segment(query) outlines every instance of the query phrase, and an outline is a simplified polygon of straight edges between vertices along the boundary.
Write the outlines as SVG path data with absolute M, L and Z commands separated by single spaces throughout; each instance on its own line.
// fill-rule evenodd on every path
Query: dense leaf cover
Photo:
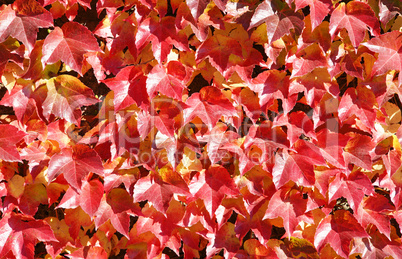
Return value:
M 263 1 L 245 0 L 18 0 L 1 2 L 0 15 L 0 258 L 325 258 L 402 258 L 401 230 L 402 218 L 402 130 L 401 126 L 402 48 L 402 5 L 400 0 L 267 0 Z

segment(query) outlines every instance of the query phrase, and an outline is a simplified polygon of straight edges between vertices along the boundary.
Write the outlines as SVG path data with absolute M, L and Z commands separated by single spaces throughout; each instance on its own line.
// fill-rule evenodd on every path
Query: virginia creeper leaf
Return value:
M 356 217 L 359 222 L 362 226 L 366 228 L 370 223 L 374 224 L 379 230 L 383 234 L 389 239 L 391 240 L 391 232 L 390 219 L 385 213 L 394 209 L 387 198 L 379 194 L 375 193 L 374 196 L 368 196 L 364 197 L 362 202 L 360 203 L 356 212 Z
M 13 213 L 4 214 L 0 222 L 0 256 L 3 257 L 11 250 L 17 259 L 23 259 L 34 258 L 35 252 L 35 245 L 37 240 L 44 241 L 57 241 L 49 225 L 44 220 L 37 220 L 31 217 Z
M 95 98 L 91 89 L 86 86 L 77 78 L 69 75 L 61 75 L 49 80 L 46 85 L 47 89 L 47 96 L 42 105 L 44 115 L 48 120 L 51 114 L 65 119 L 70 122 L 80 126 L 81 112 L 79 108 L 97 103 L 99 100 Z
M 12 5 L 8 5 L 0 14 L 0 42 L 5 41 L 10 36 L 15 38 L 24 43 L 29 53 L 33 50 L 37 36 L 38 29 L 53 26 L 53 19 L 52 14 L 40 5 L 37 1 L 33 0 L 23 1 L 25 0 L 17 0 Z
M 394 31 L 381 35 L 378 37 L 374 38 L 367 42 L 362 44 L 374 52 L 379 53 L 378 57 L 372 69 L 372 75 L 380 75 L 385 73 L 391 70 L 399 70 L 399 85 L 402 85 L 402 64 L 402 33 L 398 31 Z
M 146 177 L 144 177 L 137 181 L 134 188 L 134 202 L 137 202 L 146 200 L 150 202 L 155 208 L 157 210 L 165 214 L 169 206 L 169 204 L 172 199 L 174 194 L 184 195 L 188 194 L 187 188 L 179 187 L 172 184 L 166 182 L 158 175 L 151 175 L 151 174 Z
M 75 22 L 68 22 L 63 25 L 62 28 L 56 27 L 46 38 L 44 42 L 42 51 L 43 55 L 41 60 L 44 65 L 48 64 L 52 64 L 60 60 L 62 61 L 72 69 L 81 75 L 82 75 L 82 67 L 85 53 L 101 51 L 95 38 L 89 30 L 84 26 Z
M 199 117 L 211 130 L 222 116 L 237 116 L 236 111 L 231 102 L 222 94 L 220 90 L 212 86 L 208 86 L 201 89 L 200 93 L 195 93 L 186 101 L 186 105 L 188 105 L 188 108 L 184 109 L 183 114 L 185 123 L 189 122 L 196 117 Z
M 173 45 L 177 48 L 181 50 L 188 50 L 186 37 L 182 34 L 178 34 L 175 24 L 175 18 L 170 16 L 163 17 L 159 22 L 159 18 L 154 15 L 144 20 L 139 26 L 136 37 L 136 43 L 137 49 L 141 51 L 146 45 L 150 40 L 152 43 L 152 51 L 155 58 L 160 64 L 165 61 Z
M 15 126 L 4 124 L 0 124 L 0 159 L 7 161 L 21 161 L 20 155 L 17 149 L 16 144 L 20 142 L 26 135 L 25 133 L 19 130 Z
M 238 190 L 229 174 L 227 170 L 221 166 L 217 165 L 213 165 L 207 170 L 201 172 L 194 176 L 189 186 L 190 192 L 196 200 L 198 198 L 203 200 L 206 207 L 211 216 L 213 215 L 225 196 L 226 195 L 234 196 L 238 194 Z
M 318 132 L 317 136 L 316 145 L 321 148 L 320 152 L 327 161 L 329 163 L 340 168 L 345 168 L 345 162 L 343 156 L 343 149 L 346 145 L 350 137 L 338 133 L 332 132 L 327 129 L 323 129 Z
M 270 218 L 268 219 L 273 219 L 280 216 L 283 220 L 284 227 L 286 231 L 286 235 L 289 239 L 292 236 L 294 231 L 300 220 L 300 216 L 301 216 L 305 213 L 307 203 L 307 199 L 303 199 L 303 194 L 295 190 L 291 190 L 284 188 L 277 191 L 270 199 L 267 210 L 265 214 L 263 219 Z
M 242 48 L 238 41 L 232 38 L 219 34 L 217 34 L 203 42 L 201 46 L 197 49 L 196 58 L 198 62 L 208 57 L 211 63 L 217 70 L 223 74 L 230 66 L 234 65 L 230 57 L 231 55 L 235 55 L 243 59 Z
M 295 0 L 296 10 L 306 7 L 308 5 L 310 8 L 310 15 L 311 19 L 312 29 L 313 30 L 320 24 L 327 15 L 329 11 L 330 2 L 329 2 L 325 0 Z
M 361 167 L 370 171 L 372 167 L 372 160 L 370 155 L 370 151 L 375 147 L 375 143 L 372 142 L 370 137 L 368 136 L 358 134 L 354 134 L 347 144 L 344 149 L 345 151 L 343 154 L 346 164 L 346 165 L 351 164 Z
M 339 118 L 342 122 L 351 116 L 355 115 L 361 120 L 364 125 L 370 129 L 373 129 L 376 117 L 376 113 L 374 107 L 376 104 L 376 100 L 374 94 L 367 88 L 363 86 L 359 86 L 356 88 L 348 88 L 344 94 L 339 104 L 338 113 Z
M 229 258 L 234 256 L 240 247 L 240 243 L 238 239 L 234 230 L 235 227 L 233 223 L 227 222 L 216 232 L 216 233 L 213 238 L 213 244 L 212 242 L 208 245 L 207 249 L 207 253 L 208 257 L 210 257 L 216 253 L 218 251 L 223 248 L 224 250 L 225 257 Z
M 329 27 L 332 38 L 333 39 L 340 29 L 346 29 L 353 46 L 357 48 L 362 41 L 368 26 L 375 35 L 379 35 L 379 25 L 378 20 L 374 14 L 371 8 L 368 4 L 361 2 L 352 2 L 348 2 L 345 6 L 345 3 L 340 3 L 336 9 L 332 13 L 330 20 L 330 25 Z
M 337 174 L 334 180 L 330 183 L 328 191 L 329 202 L 337 199 L 338 198 L 343 197 L 347 199 L 349 204 L 354 211 L 356 211 L 359 205 L 363 199 L 364 195 L 370 195 L 375 191 L 370 181 L 366 175 L 358 171 L 354 171 L 356 172 L 351 173 L 347 179 L 343 174 Z
M 199 16 L 203 13 L 209 2 L 208 0 L 186 0 L 187 5 L 188 7 L 191 11 L 191 13 L 195 20 L 198 20 Z
M 258 6 L 255 11 L 251 20 L 249 29 L 258 26 L 263 23 L 266 23 L 268 43 L 269 44 L 279 39 L 286 34 L 290 33 L 290 30 L 296 28 L 294 24 L 299 24 L 297 27 L 303 22 L 296 16 L 290 16 L 280 17 L 276 11 L 272 7 L 272 1 L 266 0 Z
M 151 98 L 155 96 L 158 92 L 167 96 L 175 99 L 179 101 L 181 100 L 183 89 L 186 88 L 186 84 L 188 79 L 187 71 L 185 67 L 181 63 L 177 61 L 171 61 L 167 64 L 166 68 L 161 65 L 157 65 L 151 70 L 149 74 L 146 82 L 146 86 L 148 94 Z
M 146 82 L 147 78 L 139 67 L 134 66 L 124 68 L 113 78 L 107 79 L 103 81 L 110 89 L 114 91 L 114 98 L 113 100 L 115 111 L 118 111 L 127 107 L 135 103 L 140 107 L 145 108 L 149 103 L 149 98 L 146 89 Z
M 111 205 L 107 203 L 105 198 L 103 197 L 96 213 L 95 222 L 96 226 L 99 227 L 110 219 L 110 221 L 114 228 L 119 232 L 128 238 L 128 236 L 130 225 L 130 217 L 128 213 L 124 211 L 122 212 L 117 212 L 113 210 Z
M 77 190 L 81 189 L 83 179 L 91 172 L 99 175 L 103 177 L 103 167 L 101 159 L 95 151 L 87 146 L 82 144 L 76 144 L 72 149 L 68 148 L 62 149 L 60 153 L 55 155 L 50 159 L 48 171 L 49 182 L 51 181 L 61 174 L 62 174 L 66 180 L 73 188 Z
M 350 243 L 353 238 L 361 238 L 368 237 L 368 235 L 362 227 L 350 212 L 345 210 L 337 210 L 333 212 L 333 215 L 329 215 L 324 218 L 319 224 L 316 231 L 314 239 L 314 244 L 318 251 L 322 249 L 326 243 L 329 243 L 332 248 L 336 251 L 336 253 L 343 257 L 348 258 L 350 251 L 349 247 Z
M 315 183 L 314 170 L 314 165 L 326 165 L 325 161 L 321 154 L 319 149 L 315 146 L 303 140 L 299 140 L 294 143 L 294 148 L 297 153 L 290 151 L 283 150 L 282 152 L 278 152 L 275 156 L 275 164 L 272 171 L 273 179 L 275 185 L 277 189 L 278 189 L 289 181 L 291 180 L 301 185 L 306 186 L 310 186 Z
M 102 184 L 99 180 L 95 179 L 95 180 L 88 181 L 84 181 L 82 185 L 80 196 L 80 200 L 79 198 L 81 208 L 91 217 L 93 217 L 97 211 L 100 205 L 104 190 Z

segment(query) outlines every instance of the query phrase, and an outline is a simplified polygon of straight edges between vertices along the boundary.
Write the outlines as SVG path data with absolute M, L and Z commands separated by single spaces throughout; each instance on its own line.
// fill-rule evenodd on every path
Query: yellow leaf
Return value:
M 384 104 L 383 107 L 385 109 L 387 117 L 386 118 L 386 127 L 384 127 L 384 130 L 389 132 L 392 133 L 396 133 L 399 128 L 401 120 L 401 111 L 398 106 L 392 103 L 388 102 Z
M 246 240 L 243 245 L 246 252 L 251 256 L 265 256 L 269 255 L 269 250 L 256 239 L 248 239 L 250 240 Z
M 12 196 L 18 199 L 24 192 L 24 190 L 25 178 L 19 175 L 14 175 L 10 180 L 7 185 L 8 193 Z
M 66 242 L 74 242 L 74 241 L 70 235 L 69 232 L 69 227 L 66 223 L 64 219 L 60 220 L 58 218 L 54 217 L 49 217 L 44 219 L 50 226 L 55 236 L 59 241 Z
M 397 30 L 401 32 L 402 32 L 402 16 L 399 15 L 395 20 L 393 25 L 391 31 Z

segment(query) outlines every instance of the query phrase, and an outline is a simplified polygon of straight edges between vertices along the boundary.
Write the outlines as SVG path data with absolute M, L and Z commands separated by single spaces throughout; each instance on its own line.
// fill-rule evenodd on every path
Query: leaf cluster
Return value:
M 402 84 L 402 3 L 397 0 L 266 0 L 262 1 L 242 0 L 18 0 L 2 2 L 0 13 L 0 258 L 348 258 L 402 258 L 401 230 L 402 210 L 401 88 Z

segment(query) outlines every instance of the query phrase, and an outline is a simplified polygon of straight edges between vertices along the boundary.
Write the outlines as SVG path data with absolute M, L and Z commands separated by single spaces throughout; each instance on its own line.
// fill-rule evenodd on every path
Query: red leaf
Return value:
M 93 217 L 97 211 L 100 205 L 104 190 L 102 184 L 99 180 L 95 179 L 96 180 L 86 181 L 84 182 L 81 189 L 79 202 L 82 209 L 91 217 Z
M 107 195 L 106 201 L 111 207 L 114 213 L 119 213 L 130 210 L 130 209 L 134 208 L 133 198 L 126 190 L 119 188 L 113 188 Z
M 181 182 L 185 185 L 177 186 L 163 181 L 159 175 L 151 174 L 146 177 L 139 179 L 136 183 L 134 189 L 134 202 L 137 202 L 146 200 L 152 204 L 156 210 L 160 211 L 161 213 L 166 214 L 169 204 L 172 199 L 174 194 L 184 195 L 188 194 L 187 186 L 180 176 Z
M 169 244 L 170 248 L 179 253 L 180 245 L 181 247 L 180 240 L 178 234 L 178 230 L 181 230 L 177 224 L 182 218 L 184 214 L 185 208 L 181 203 L 173 199 L 165 215 L 155 210 L 155 208 L 146 206 L 142 209 L 143 215 L 139 216 L 138 220 L 135 225 L 138 234 L 149 232 L 153 233 L 160 242 L 162 246 Z
M 68 147 L 70 147 L 69 143 L 71 142 L 70 135 L 71 131 L 67 128 L 65 120 L 61 119 L 48 124 L 47 126 L 48 132 L 48 136 L 46 137 L 50 140 L 56 141 L 61 149 Z
M 340 29 L 346 29 L 353 46 L 357 48 L 363 39 L 368 26 L 375 35 L 379 34 L 379 25 L 378 20 L 370 6 L 365 3 L 352 1 L 354 2 L 348 2 L 345 7 L 345 3 L 340 3 L 336 9 L 332 13 L 330 20 L 330 25 L 329 27 L 332 38 L 333 39 Z
M 191 97 L 187 99 L 186 104 L 189 108 L 184 109 L 183 113 L 184 119 L 185 124 L 189 122 L 195 118 L 195 117 L 199 117 L 208 127 L 211 130 L 222 116 L 237 116 L 237 113 L 231 102 L 222 94 L 220 90 L 212 86 L 208 86 L 201 89 L 199 93 L 194 93 Z
M 25 259 L 34 258 L 35 254 L 35 245 L 38 240 L 45 242 L 50 241 L 57 241 L 49 225 L 44 220 L 36 220 L 32 217 L 22 215 L 13 213 L 8 213 L 3 215 L 0 224 L 0 257 L 3 257 L 7 255 L 9 251 L 12 251 L 17 259 Z
M 317 141 L 314 142 L 319 148 L 320 146 L 320 151 L 322 155 L 327 161 L 329 163 L 339 168 L 345 169 L 345 162 L 343 156 L 343 149 L 346 145 L 349 139 L 350 138 L 342 134 L 332 132 L 327 129 L 323 129 L 317 133 Z
M 52 14 L 45 9 L 35 0 L 17 0 L 12 5 L 8 5 L 0 14 L 0 42 L 4 41 L 10 36 L 22 41 L 30 53 L 33 49 L 35 44 L 38 29 L 53 26 L 53 19 Z
M 314 169 L 314 165 L 326 165 L 325 161 L 321 154 L 319 149 L 315 146 L 308 142 L 300 139 L 294 143 L 294 148 L 297 153 L 291 151 L 289 152 L 285 150 L 280 153 L 279 151 L 275 156 L 275 164 L 272 170 L 273 180 L 275 185 L 277 189 L 286 184 L 287 182 L 292 181 L 301 185 L 306 186 L 312 186 L 315 182 Z
M 69 227 L 69 232 L 71 236 L 73 239 L 77 239 L 81 228 L 84 228 L 89 226 L 93 223 L 92 222 L 91 218 L 79 207 L 78 208 L 72 209 L 66 209 L 64 213 L 65 222 Z
M 330 183 L 328 191 L 329 202 L 337 199 L 341 197 L 345 197 L 353 210 L 353 211 L 357 211 L 359 205 L 363 199 L 364 195 L 372 195 L 374 191 L 372 184 L 368 177 L 360 171 L 355 171 L 350 174 L 347 179 L 343 174 L 337 174 L 334 180 Z
M 236 196 L 239 192 L 233 180 L 230 176 L 229 172 L 223 167 L 218 165 L 213 165 L 207 171 L 202 171 L 194 176 L 192 180 L 189 185 L 190 191 L 194 198 L 203 200 L 206 208 L 209 213 L 212 217 L 225 196 Z
M 274 15 L 275 15 L 275 13 L 272 7 L 272 2 L 270 1 L 265 1 L 260 4 L 259 4 L 254 13 L 252 18 L 251 19 L 250 24 L 250 28 L 256 27 L 263 23 L 268 18 Z
M 258 26 L 264 22 L 266 23 L 268 42 L 270 44 L 275 41 L 279 39 L 283 36 L 289 33 L 291 29 L 295 29 L 295 23 L 299 27 L 303 23 L 298 17 L 294 16 L 286 16 L 282 18 L 273 10 L 271 1 L 266 0 L 258 6 L 255 11 L 251 20 L 249 29 Z
M 374 148 L 376 144 L 372 142 L 371 137 L 363 135 L 357 134 L 353 134 L 351 138 L 344 149 L 345 152 L 343 154 L 346 164 L 346 165 L 353 164 L 368 170 L 372 170 L 372 160 L 370 155 L 370 151 Z
M 352 241 L 352 248 L 350 254 L 354 254 L 357 253 L 361 254 L 361 257 L 371 259 L 380 258 L 384 258 L 392 256 L 394 258 L 399 258 L 402 256 L 402 252 L 401 243 L 397 241 L 399 238 L 397 240 L 389 241 L 384 235 L 380 233 L 376 227 L 369 227 L 369 232 L 370 238 L 356 239 Z
M 268 203 L 268 199 L 261 197 L 254 201 L 250 204 L 246 201 L 247 210 L 250 210 L 250 215 L 245 218 L 241 215 L 237 215 L 235 230 L 240 240 L 242 240 L 247 233 L 251 230 L 256 236 L 261 243 L 265 243 L 269 241 L 271 234 L 272 226 L 269 219 L 262 220 L 265 214 Z
M 50 159 L 49 166 L 47 173 L 49 178 L 49 182 L 50 182 L 62 173 L 66 180 L 73 188 L 78 190 L 81 189 L 82 181 L 90 172 L 103 176 L 103 168 L 101 159 L 95 151 L 87 146 L 82 144 L 76 144 L 72 149 L 68 148 L 62 149 L 61 153 L 55 155 Z
M 166 60 L 167 56 L 171 50 L 173 45 L 180 50 L 188 50 L 188 45 L 186 37 L 184 34 L 178 34 L 177 29 L 175 25 L 175 18 L 170 16 L 163 17 L 159 22 L 159 18 L 154 15 L 144 20 L 139 26 L 138 31 L 136 37 L 136 45 L 138 50 L 142 50 L 151 40 L 152 44 L 152 50 L 155 58 L 160 64 Z
M 271 247 L 268 248 L 264 245 L 263 245 L 255 239 L 249 239 L 245 241 L 243 245 L 245 250 L 249 256 L 255 257 L 258 258 L 262 257 L 276 259 L 279 257 L 277 255 Z
M 189 78 L 187 68 L 178 61 L 171 61 L 167 64 L 166 68 L 159 64 L 153 67 L 149 74 L 146 82 L 146 86 L 148 94 L 151 98 L 155 96 L 158 92 L 167 96 L 175 99 L 181 102 L 183 89 L 186 88 L 186 84 Z
M 296 111 L 289 114 L 290 115 L 278 116 L 275 120 L 273 126 L 287 126 L 287 137 L 289 140 L 291 146 L 300 138 L 302 134 L 309 138 L 316 139 L 316 135 L 315 135 L 313 122 L 311 120 L 304 112 L 300 111 Z
M 329 65 L 326 57 L 322 48 L 317 44 L 312 44 L 302 50 L 298 51 L 298 53 L 294 56 L 292 56 L 287 59 L 287 63 L 292 63 L 293 71 L 292 69 L 292 74 L 290 78 L 299 77 L 303 76 L 310 73 L 317 68 L 327 68 Z
M 98 14 L 105 9 L 107 10 L 108 16 L 112 14 L 116 13 L 116 9 L 122 6 L 124 6 L 124 4 L 123 0 L 98 0 L 97 3 L 96 8 L 98 12 Z
M 103 81 L 110 89 L 114 91 L 114 98 L 113 100 L 115 111 L 118 111 L 127 107 L 135 103 L 139 107 L 146 108 L 149 103 L 149 98 L 146 89 L 146 83 L 147 77 L 143 73 L 140 67 L 134 66 L 124 68 L 113 78 L 107 79 Z
M 394 31 L 381 35 L 378 37 L 372 39 L 369 41 L 362 44 L 374 52 L 379 53 L 378 57 L 372 69 L 372 76 L 384 74 L 390 70 L 399 70 L 399 84 L 400 86 L 402 83 L 402 33 L 398 31 Z
M 101 51 L 95 38 L 89 30 L 84 26 L 75 22 L 68 22 L 63 25 L 62 28 L 56 27 L 46 38 L 43 45 L 43 50 L 42 63 L 45 64 L 49 63 L 52 64 L 60 60 L 62 61 L 72 69 L 82 75 L 82 66 L 85 53 L 92 52 Z
M 178 136 L 172 137 L 164 136 L 158 133 L 156 136 L 155 144 L 158 149 L 162 148 L 166 150 L 168 160 L 173 168 L 176 169 L 183 157 L 184 152 L 186 147 L 195 152 L 200 153 L 202 152 L 199 149 L 199 144 L 196 140 L 196 138 L 191 129 L 187 133 L 186 130 L 180 130 Z
M 201 138 L 196 139 L 201 142 L 205 142 L 208 143 L 207 150 L 209 159 L 210 159 L 212 164 L 214 164 L 221 160 L 227 152 L 224 146 L 229 146 L 231 141 L 238 139 L 239 135 L 235 132 L 227 129 L 229 128 L 223 123 L 217 123 L 215 127 L 213 128 L 209 134 L 206 134 Z
M 377 104 L 375 96 L 371 90 L 364 86 L 361 85 L 356 88 L 348 88 L 344 94 L 339 104 L 338 113 L 339 118 L 342 123 L 348 118 L 354 115 L 359 118 L 366 127 L 373 130 L 376 119 L 376 110 L 374 109 Z
M 234 64 L 230 57 L 231 55 L 235 55 L 243 59 L 242 48 L 238 41 L 234 39 L 220 34 L 217 34 L 205 40 L 202 44 L 197 50 L 196 56 L 196 60 L 199 62 L 204 59 L 208 57 L 211 64 L 222 74 Z
M 10 52 L 3 44 L 0 44 L 0 76 L 2 75 L 5 68 L 8 62 L 9 61 L 11 60 L 18 64 L 23 62 L 23 58 L 18 55 L 18 54 Z
M 46 249 L 49 254 L 54 258 L 61 253 L 64 248 L 68 245 L 74 243 L 74 241 L 70 235 L 69 232 L 69 227 L 66 223 L 64 219 L 60 220 L 58 218 L 54 217 L 48 217 L 44 219 L 49 225 L 53 231 L 54 234 L 57 240 L 55 243 L 55 241 L 47 242 L 46 245 Z
M 360 224 L 365 228 L 371 223 L 375 225 L 381 233 L 388 237 L 389 240 L 391 240 L 391 233 L 390 218 L 386 214 L 387 212 L 395 209 L 390 203 L 388 199 L 382 195 L 375 193 L 374 196 L 363 197 L 363 202 L 360 203 L 356 212 L 356 217 Z
M 212 241 L 207 247 L 207 255 L 209 258 L 219 251 L 223 248 L 224 249 L 224 253 L 226 258 L 233 258 L 233 257 L 239 249 L 240 248 L 240 244 L 239 240 L 236 236 L 236 234 L 234 230 L 235 227 L 233 223 L 227 222 L 216 232 L 211 241 Z
M 94 33 L 95 34 L 107 39 L 107 45 L 110 51 L 110 55 L 112 56 L 128 47 L 131 54 L 135 57 L 137 56 L 137 51 L 135 43 L 135 39 L 136 27 L 135 28 L 136 20 L 134 14 L 130 15 L 125 12 L 120 12 L 118 16 L 110 22 L 111 17 L 105 18 L 98 26 Z M 109 3 L 118 7 L 124 4 L 120 1 L 116 3 Z M 96 3 L 98 5 L 102 4 L 100 0 Z M 104 6 L 108 3 L 103 2 Z M 117 9 L 116 7 L 112 7 L 110 8 Z M 99 14 L 100 9 L 97 7 Z
M 25 186 L 24 188 L 24 192 L 20 199 L 19 206 L 20 210 L 25 214 L 27 215 L 34 216 L 37 211 L 40 204 L 48 204 L 47 199 L 48 197 L 46 189 L 44 185 L 40 183 L 36 183 L 34 184 L 30 184 Z
M 244 141 L 241 149 L 233 143 L 227 143 L 225 149 L 236 153 L 240 156 L 239 161 L 239 168 L 241 175 L 242 175 L 256 165 L 262 165 L 265 163 L 271 164 L 274 160 L 274 155 L 278 148 L 283 148 L 287 149 L 289 146 L 289 142 L 286 138 L 286 134 L 281 127 L 273 126 L 273 123 L 269 121 L 265 121 L 257 126 L 251 126 Z
M 191 11 L 191 13 L 195 20 L 198 20 L 199 16 L 203 13 L 209 2 L 210 1 L 204 0 L 186 0 L 187 5 L 188 7 Z
M 24 116 L 28 117 L 31 111 L 36 109 L 36 105 L 34 99 L 29 97 L 31 94 L 30 85 L 27 86 L 16 84 L 10 92 L 8 90 L 0 101 L 0 105 L 4 105 L 10 107 L 12 107 L 16 116 L 19 121 L 23 121 Z
M 344 170 L 343 169 L 323 168 L 319 169 L 321 170 L 317 170 L 315 171 L 315 175 L 316 181 L 315 186 L 323 196 L 326 196 L 330 181 L 332 181 L 335 176 L 344 172 Z
M 99 227 L 110 219 L 110 221 L 114 228 L 119 232 L 128 238 L 129 238 L 130 221 L 130 217 L 128 213 L 126 212 L 117 212 L 113 210 L 111 205 L 106 202 L 106 197 L 102 198 L 102 199 L 98 209 L 95 216 L 96 216 L 94 222 L 95 220 L 96 227 Z
M 42 51 L 44 40 L 37 40 L 35 44 L 34 48 L 32 51 L 29 56 L 30 61 L 28 69 L 26 71 L 22 77 L 22 78 L 27 79 L 36 80 L 41 78 L 46 77 L 46 73 L 43 68 L 42 65 L 41 59 L 42 55 Z
M 65 119 L 70 122 L 80 126 L 81 112 L 79 108 L 97 103 L 99 100 L 95 98 L 91 89 L 86 86 L 78 79 L 70 75 L 61 75 L 49 80 L 46 85 L 48 91 L 46 98 L 42 104 L 43 112 L 44 115 L 48 120 L 51 114 Z
M 131 113 L 127 113 L 123 119 L 119 113 L 116 113 L 116 121 L 110 121 L 109 123 L 101 124 L 99 132 L 99 138 L 97 141 L 97 147 L 100 152 L 110 151 L 103 148 L 102 149 L 102 144 L 110 144 L 110 150 L 111 154 L 113 158 L 122 154 L 127 151 L 131 152 L 136 155 L 137 155 L 140 145 L 141 140 L 137 128 L 137 118 Z M 81 143 L 88 143 L 84 141 L 83 142 L 81 138 Z
M 158 96 L 152 99 L 150 110 L 150 115 L 147 114 L 145 118 L 141 116 L 139 120 L 140 125 L 138 126 L 141 136 L 145 137 L 154 126 L 158 129 L 161 133 L 170 137 L 174 137 L 176 132 L 183 126 L 183 120 L 181 112 L 184 107 L 183 103 L 174 100 L 163 96 Z
M 327 15 L 329 13 L 329 9 L 331 2 L 324 0 L 295 0 L 296 10 L 301 9 L 307 6 L 308 5 L 310 9 L 310 15 L 311 19 L 312 29 L 313 30 L 320 24 Z
M 105 259 L 109 258 L 108 257 L 108 254 L 102 246 L 85 246 L 76 250 L 67 256 L 70 258 L 73 259 L 92 258 Z
M 315 235 L 314 240 L 314 244 L 318 251 L 321 251 L 325 244 L 329 243 L 334 250 L 335 250 L 337 254 L 345 258 L 348 258 L 350 251 L 349 247 L 350 241 L 354 238 L 360 238 L 369 237 L 365 231 L 353 216 L 351 213 L 345 210 L 337 210 L 333 212 L 333 215 L 329 215 L 322 220 L 318 226 Z
M 261 73 L 255 78 L 251 82 L 249 87 L 254 91 L 258 93 L 260 100 L 260 105 L 263 110 L 272 105 L 273 105 L 275 99 L 281 99 L 283 103 L 282 105 L 285 113 L 286 114 L 293 108 L 296 103 L 297 99 L 297 94 L 292 95 L 289 91 L 289 77 L 284 71 L 276 70 L 268 70 Z
M 307 207 L 307 199 L 303 199 L 303 194 L 296 190 L 291 190 L 284 188 L 277 191 L 270 199 L 267 210 L 263 219 L 269 218 L 270 219 L 274 219 L 277 217 L 281 217 L 283 220 L 284 227 L 286 231 L 286 235 L 289 239 L 295 230 L 296 227 L 300 221 L 300 217 L 303 216 L 305 211 Z
M 11 125 L 4 124 L 0 124 L 0 159 L 2 160 L 9 161 L 13 161 L 17 162 L 22 160 L 21 159 L 19 153 L 17 149 L 16 144 L 22 140 L 26 134 L 15 127 Z
M 232 98 L 242 105 L 243 108 L 248 118 L 249 117 L 253 123 L 257 123 L 256 122 L 260 116 L 261 112 L 261 108 L 259 103 L 259 99 L 258 95 L 249 88 L 236 88 L 232 93 Z
M 57 207 L 58 208 L 74 209 L 80 206 L 80 196 L 78 192 L 72 188 L 68 188 Z M 85 213 L 84 211 L 85 215 L 88 215 Z

